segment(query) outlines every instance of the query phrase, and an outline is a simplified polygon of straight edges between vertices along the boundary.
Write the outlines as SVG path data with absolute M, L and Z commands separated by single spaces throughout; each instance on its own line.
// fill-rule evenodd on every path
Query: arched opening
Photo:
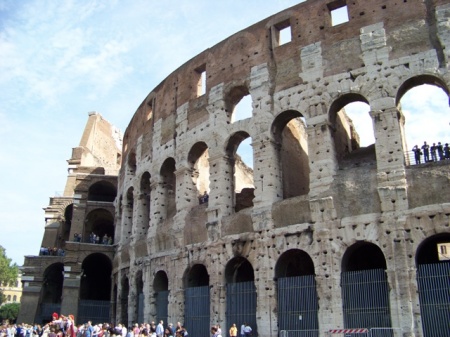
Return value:
M 154 295 L 156 308 L 156 321 L 162 320 L 167 323 L 168 313 L 168 297 L 169 293 L 168 286 L 168 279 L 167 274 L 163 271 L 158 271 L 155 276 L 153 284 Z
M 137 294 L 136 299 L 137 300 L 136 307 L 136 313 L 135 317 L 137 317 L 137 322 L 139 323 L 143 323 L 144 321 L 144 303 L 143 282 L 143 277 L 142 272 L 140 269 L 136 274 L 136 290 Z
M 162 186 L 163 200 L 162 205 L 164 205 L 165 215 L 165 219 L 171 219 L 176 213 L 176 191 L 175 160 L 172 158 L 167 158 L 164 162 L 161 168 L 160 173 L 161 182 Z
M 310 175 L 308 152 L 308 136 L 306 130 L 306 126 L 305 119 L 298 111 L 290 110 L 281 113 L 276 117 L 272 125 L 272 132 L 277 145 L 278 156 L 277 160 L 280 164 L 280 168 L 283 187 L 283 199 L 309 194 L 309 173 Z
M 150 182 L 151 177 L 149 172 L 144 172 L 141 178 L 140 185 L 139 207 L 138 209 L 139 213 L 136 220 L 136 224 L 134 232 L 136 239 L 141 238 L 143 235 L 145 238 L 150 222 L 151 191 Z
M 299 330 L 310 331 L 310 336 L 319 336 L 318 325 L 318 301 L 316 287 L 314 265 L 310 256 L 304 251 L 297 249 L 292 249 L 283 253 L 278 260 L 275 267 L 275 277 L 277 281 L 278 330 Z
M 391 320 L 389 300 L 389 287 L 386 274 L 386 262 L 384 255 L 379 247 L 371 243 L 360 241 L 348 248 L 344 255 L 342 262 L 341 287 L 343 305 L 344 323 L 344 328 L 370 328 L 374 327 L 391 328 Z
M 64 267 L 63 263 L 54 263 L 46 268 L 44 272 L 43 277 L 41 292 L 40 309 L 40 315 L 36 319 L 37 322 L 46 323 L 52 321 L 52 312 L 60 312 L 61 307 L 62 295 L 64 276 Z
M 61 236 L 62 242 L 61 247 L 65 249 L 65 242 L 70 240 L 70 233 L 72 220 L 73 212 L 73 204 L 69 204 L 65 209 L 64 214 L 64 221 L 63 223 Z
M 117 194 L 117 192 L 116 187 L 111 183 L 106 181 L 99 181 L 90 186 L 88 193 L 88 201 L 114 202 L 115 199 Z
M 122 279 L 121 286 L 121 316 L 120 314 L 122 324 L 123 324 L 128 327 L 128 307 L 129 287 L 129 281 L 128 277 L 124 276 Z
M 112 269 L 112 265 L 110 259 L 105 255 L 101 253 L 95 253 L 89 255 L 83 260 L 80 287 L 80 299 L 85 300 L 109 301 L 111 288 L 110 278 Z
M 196 193 L 195 197 L 198 199 L 200 204 L 208 203 L 209 199 L 209 194 L 210 190 L 209 185 L 210 181 L 209 180 L 210 173 L 208 148 L 205 142 L 197 142 L 191 149 L 188 155 L 188 160 L 192 173 L 191 173 L 193 184 L 196 186 L 193 189 Z
M 137 167 L 136 155 L 135 152 L 131 152 L 128 156 L 127 166 L 129 175 L 135 175 Z
M 450 233 L 441 233 L 428 238 L 421 243 L 416 252 L 417 281 L 422 323 L 423 337 L 429 337 L 433 336 L 443 337 L 448 334 L 448 317 L 450 317 L 450 298 L 449 294 L 450 284 Z
M 105 255 L 101 253 L 94 253 L 89 255 L 83 260 L 81 274 L 78 313 L 77 321 L 82 322 L 86 322 L 90 320 L 97 322 L 104 322 L 109 321 L 109 316 L 111 289 L 111 282 L 112 264 L 110 259 Z
M 249 134 L 243 130 L 232 135 L 229 140 L 226 150 L 227 155 L 229 159 L 229 168 L 228 170 L 230 177 L 229 181 L 233 183 L 231 187 L 233 204 L 235 212 L 238 212 L 243 209 L 253 207 L 254 191 L 253 168 L 253 151 L 251 145 L 251 139 Z
M 121 231 L 121 240 L 127 242 L 131 238 L 133 225 L 134 202 L 134 187 L 129 187 L 126 193 L 125 202 L 122 204 L 123 208 L 123 213 Z
M 243 257 L 239 256 L 230 260 L 225 267 L 226 293 L 227 291 L 226 298 L 227 307 L 226 314 L 226 326 L 230 326 L 233 324 L 240 326 L 245 323 L 251 326 L 253 335 L 258 336 L 258 328 L 256 322 L 256 307 L 257 303 L 256 288 L 254 282 L 254 271 L 252 266 L 248 260 Z
M 369 114 L 370 108 L 367 100 L 362 96 L 358 94 L 347 94 L 340 97 L 332 103 L 329 113 L 330 119 L 333 129 L 333 137 L 335 150 L 338 162 L 341 166 L 352 162 L 359 164 L 369 162 L 376 163 L 376 155 L 374 141 L 374 131 L 372 119 Z
M 252 117 L 252 99 L 248 89 L 246 86 L 238 86 L 231 89 L 226 98 L 226 109 L 230 122 L 232 123 Z
M 91 243 L 102 244 L 106 244 L 111 245 L 114 241 L 114 222 L 113 215 L 107 210 L 99 208 L 90 212 L 86 217 L 85 222 L 85 228 L 83 237 L 85 242 Z
M 209 276 L 205 266 L 201 264 L 195 264 L 186 271 L 184 279 L 185 289 L 185 307 L 184 314 L 185 312 L 184 320 L 187 331 L 194 336 L 208 336 L 210 329 L 210 299 Z
M 411 78 L 404 82 L 397 91 L 397 107 L 399 111 L 404 117 L 404 130 L 402 129 L 404 141 L 403 147 L 406 154 L 406 163 L 413 165 L 422 164 L 426 162 L 435 162 L 443 160 L 450 159 L 449 134 L 450 109 L 449 104 L 449 91 L 445 83 L 438 78 L 428 75 L 424 75 Z
M 234 108 L 234 109 L 231 120 L 232 123 L 252 117 L 252 99 L 251 95 L 248 94 L 241 99 Z

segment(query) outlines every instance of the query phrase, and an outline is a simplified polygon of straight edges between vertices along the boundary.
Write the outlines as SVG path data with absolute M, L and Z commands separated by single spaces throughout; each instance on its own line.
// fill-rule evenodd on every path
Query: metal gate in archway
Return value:
M 93 324 L 108 322 L 110 321 L 110 301 L 90 300 L 80 300 L 78 308 L 78 317 L 75 317 L 77 324 L 85 323 L 91 320 Z
M 278 315 L 278 327 L 279 331 L 289 331 L 289 337 L 319 337 L 318 310 L 318 303 L 315 278 L 314 275 L 308 275 L 306 276 L 300 276 L 281 278 L 277 279 Z
M 342 301 L 343 305 L 344 323 L 345 328 L 370 328 L 374 327 L 381 328 L 391 328 L 391 320 L 389 300 L 389 288 L 386 273 L 384 269 L 366 270 L 343 272 L 341 276 Z M 392 332 L 386 332 L 389 334 L 382 337 L 391 336 Z
M 200 287 L 191 287 L 185 289 L 185 311 L 184 322 L 189 335 L 194 336 L 210 336 L 210 286 L 202 286 Z
M 139 293 L 138 296 L 137 321 L 139 323 L 144 323 L 144 295 L 143 293 Z
M 417 274 L 419 297 L 422 320 L 423 337 L 444 337 L 448 336 L 450 329 L 450 262 L 444 262 L 446 263 L 424 264 L 418 265 Z
M 156 311 L 156 321 L 158 321 L 163 320 L 166 324 L 168 317 L 168 299 L 169 291 L 159 291 L 155 293 Z
M 248 282 L 230 283 L 226 285 L 226 327 L 230 327 L 234 322 L 238 328 L 244 323 L 247 323 L 252 329 L 252 335 L 257 336 L 256 312 L 257 298 L 256 288 L 253 280 Z

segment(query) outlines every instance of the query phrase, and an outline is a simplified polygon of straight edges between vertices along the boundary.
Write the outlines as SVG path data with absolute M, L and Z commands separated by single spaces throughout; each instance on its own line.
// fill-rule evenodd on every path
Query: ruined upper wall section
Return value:
M 94 169 L 100 167 L 104 168 L 104 174 L 111 175 L 117 175 L 120 169 L 121 161 L 122 135 L 120 131 L 106 120 L 98 112 L 90 112 L 89 117 L 78 147 L 73 148 L 72 153 L 72 157 L 68 161 L 70 170 L 78 170 L 81 174 L 83 171 L 83 167 Z
M 125 134 L 125 151 L 134 145 L 137 137 L 152 130 L 155 122 L 161 119 L 167 119 L 167 124 L 175 124 L 175 113 L 180 106 L 189 102 L 189 122 L 193 125 L 197 125 L 207 120 L 205 110 L 211 90 L 221 83 L 225 84 L 225 89 L 241 85 L 248 87 L 250 72 L 253 67 L 267 63 L 271 79 L 272 93 L 310 81 L 317 78 L 350 72 L 355 69 L 371 66 L 368 62 L 378 63 L 382 61 L 366 57 L 374 42 L 388 47 L 389 58 L 395 59 L 432 49 L 436 50 L 441 65 L 445 63 L 442 41 L 437 36 L 438 28 L 435 7 L 445 4 L 445 0 L 332 0 L 309 0 L 276 14 L 241 31 L 196 56 L 173 72 L 148 95 L 135 114 Z M 331 11 L 343 5 L 348 7 L 349 22 L 332 26 Z M 278 31 L 290 26 L 292 38 L 291 42 L 278 46 Z M 206 71 L 206 83 L 205 94 L 198 95 L 198 86 L 202 71 Z M 170 133 L 163 136 L 162 143 L 176 136 Z M 361 34 L 367 34 L 367 41 L 361 40 Z

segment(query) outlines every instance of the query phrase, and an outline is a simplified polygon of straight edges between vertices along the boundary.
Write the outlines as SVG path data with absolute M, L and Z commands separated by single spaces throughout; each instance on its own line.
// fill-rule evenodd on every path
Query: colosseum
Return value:
M 435 85 L 449 95 L 450 0 L 308 0 L 252 25 L 199 54 L 174 71 L 148 94 L 133 116 L 123 136 L 122 163 L 117 181 L 105 183 L 94 164 L 73 188 L 73 216 L 63 257 L 54 257 L 65 277 L 59 281 L 62 297 L 59 304 L 62 312 L 77 312 L 79 318 L 88 316 L 80 304 L 103 302 L 104 317 L 129 325 L 136 322 L 183 322 L 191 336 L 208 336 L 212 324 L 220 324 L 226 337 L 231 324 L 250 324 L 254 334 L 262 337 L 359 336 L 449 336 L 450 297 L 449 228 L 450 204 L 450 161 L 443 160 L 416 165 L 405 155 L 413 144 L 406 144 L 405 118 L 399 101 L 411 89 L 424 84 Z M 29 315 L 42 304 L 43 272 L 52 267 L 52 261 L 39 264 L 28 257 L 29 270 L 25 269 L 24 299 L 34 305 Z M 90 243 L 70 241 L 76 232 L 88 235 L 96 221 L 88 209 L 98 211 L 100 204 L 108 209 L 98 215 L 114 228 L 114 246 L 96 246 Z M 344 106 L 359 101 L 369 105 L 375 143 L 363 147 Z M 245 142 L 250 142 L 252 162 L 246 162 L 237 150 Z M 238 115 L 237 108 L 244 100 L 252 102 L 248 116 Z M 349 15 L 343 23 L 333 24 L 332 15 L 342 9 Z M 106 197 L 99 201 L 89 195 Z

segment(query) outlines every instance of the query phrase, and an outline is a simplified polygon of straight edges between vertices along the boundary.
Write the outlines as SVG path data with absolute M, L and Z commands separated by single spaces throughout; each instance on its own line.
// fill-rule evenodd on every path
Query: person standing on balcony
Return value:
M 426 142 L 425 140 L 424 143 L 422 146 L 423 153 L 424 155 L 424 163 L 426 163 L 430 160 L 429 157 L 429 151 L 430 147 L 429 146 Z
M 420 148 L 419 149 L 418 145 L 415 145 L 412 150 L 414 152 L 415 162 L 417 165 L 420 164 L 421 164 L 421 153 L 422 155 Z

